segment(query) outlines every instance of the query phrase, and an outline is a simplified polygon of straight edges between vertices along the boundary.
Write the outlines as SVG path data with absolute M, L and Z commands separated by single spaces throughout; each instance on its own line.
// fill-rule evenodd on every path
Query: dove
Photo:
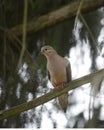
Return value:
M 71 66 L 69 60 L 59 55 L 54 48 L 48 45 L 46 45 L 41 48 L 41 53 L 46 57 L 47 61 L 47 69 L 48 77 L 52 84 L 55 89 L 60 88 L 60 87 L 64 89 L 65 88 L 67 83 L 71 81 Z M 68 104 L 68 93 L 66 93 L 58 97 L 58 100 L 60 105 L 64 112 L 66 112 Z

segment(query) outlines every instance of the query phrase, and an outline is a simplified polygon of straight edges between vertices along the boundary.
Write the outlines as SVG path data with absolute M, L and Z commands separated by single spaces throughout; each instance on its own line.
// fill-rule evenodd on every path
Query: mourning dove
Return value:
M 60 56 L 51 46 L 47 45 L 45 47 L 44 45 L 41 49 L 41 53 L 47 58 L 47 65 L 48 77 L 52 84 L 55 88 L 56 90 L 56 88 L 60 88 L 60 87 L 64 88 L 69 81 L 71 81 L 71 69 L 70 64 L 68 60 Z M 68 93 L 66 93 L 58 97 L 59 103 L 64 112 L 66 112 L 67 107 L 68 103 Z

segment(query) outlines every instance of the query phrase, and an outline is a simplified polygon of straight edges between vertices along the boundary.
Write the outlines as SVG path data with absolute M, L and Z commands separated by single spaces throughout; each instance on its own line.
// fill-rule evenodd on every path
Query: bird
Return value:
M 43 45 L 45 46 L 41 47 L 41 53 L 46 57 L 47 61 L 47 71 L 48 77 L 52 84 L 55 89 L 62 88 L 64 89 L 65 88 L 67 83 L 71 81 L 71 66 L 69 60 L 59 55 L 54 48 L 49 45 Z M 58 100 L 61 107 L 64 112 L 66 112 L 68 104 L 68 93 L 66 93 L 58 97 Z

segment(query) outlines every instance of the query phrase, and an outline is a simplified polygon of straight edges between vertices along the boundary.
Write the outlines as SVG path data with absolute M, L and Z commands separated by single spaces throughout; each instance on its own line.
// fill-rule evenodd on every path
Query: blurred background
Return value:
M 24 1 L 20 0 L 1 0 L 0 3 L 0 110 L 4 110 L 9 109 L 14 106 L 27 102 L 44 94 L 48 92 L 53 88 L 50 82 L 47 77 L 46 72 L 46 61 L 45 57 L 40 54 L 40 50 L 42 46 L 47 44 L 53 46 L 60 55 L 68 58 L 71 64 L 72 72 L 72 79 L 75 79 L 85 75 L 91 73 L 104 67 L 104 6 L 94 11 L 84 14 L 83 15 L 83 19 L 80 17 L 77 19 L 76 28 L 74 28 L 75 22 L 75 18 L 70 19 L 53 26 L 50 28 L 45 29 L 37 33 L 27 34 L 26 41 L 26 50 L 20 67 L 17 70 L 22 46 L 22 36 L 19 36 L 14 39 L 12 38 L 12 34 L 7 34 L 6 31 L 11 28 L 23 23 L 24 7 Z M 97 128 L 104 128 L 104 82 L 102 82 L 99 87 L 99 91 L 94 98 L 94 106 L 91 102 L 93 96 L 93 92 L 91 95 L 91 84 L 87 84 L 80 87 L 70 92 L 68 97 L 69 103 L 67 112 L 65 115 L 60 108 L 57 102 L 57 99 L 52 100 L 36 108 L 29 110 L 18 115 L 4 120 L 0 121 L 0 128 L 64 128 L 86 128 L 90 127 Z M 37 0 L 28 0 L 28 13 L 27 20 L 29 21 L 33 19 L 33 17 L 36 21 L 38 17 L 47 13 L 58 9 L 66 5 L 73 3 L 78 0 L 43 0 L 45 1 Z M 89 27 L 90 31 L 88 30 L 87 26 Z

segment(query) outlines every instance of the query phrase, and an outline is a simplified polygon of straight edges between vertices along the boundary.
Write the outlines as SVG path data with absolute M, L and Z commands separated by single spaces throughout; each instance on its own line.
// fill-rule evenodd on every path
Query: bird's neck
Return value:
M 47 57 L 47 61 L 56 61 L 57 59 L 57 57 L 60 57 L 56 54 L 52 54 L 54 55 L 50 55 Z
M 50 65 L 58 64 L 60 63 L 58 63 L 60 59 L 61 62 L 62 57 L 57 54 L 55 54 L 49 57 L 47 57 L 47 63 L 52 64 Z

